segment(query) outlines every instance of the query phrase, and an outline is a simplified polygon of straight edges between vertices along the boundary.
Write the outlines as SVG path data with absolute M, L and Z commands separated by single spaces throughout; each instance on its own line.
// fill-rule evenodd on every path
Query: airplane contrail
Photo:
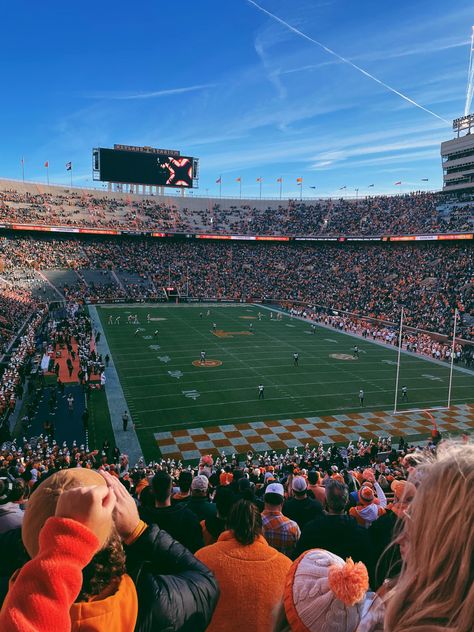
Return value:
M 319 41 L 309 36 L 287 22 L 266 9 L 253 0 L 247 0 L 248 3 L 254 6 L 259 10 L 281 24 L 294 33 L 312 43 L 318 46 L 328 53 L 345 63 L 349 65 L 367 77 L 371 79 L 391 92 L 397 95 L 409 103 L 429 114 L 446 123 L 452 125 L 449 121 L 427 108 L 423 106 L 370 73 L 348 59 L 340 55 Z

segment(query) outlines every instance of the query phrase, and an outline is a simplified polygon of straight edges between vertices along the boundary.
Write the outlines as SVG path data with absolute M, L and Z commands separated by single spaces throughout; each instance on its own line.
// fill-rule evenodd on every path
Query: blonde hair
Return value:
M 406 552 L 401 573 L 394 590 L 389 594 L 385 617 L 385 632 L 472 632 L 474 626 L 474 444 L 448 442 L 440 445 L 436 456 L 422 461 L 416 469 L 416 476 L 419 486 L 404 521 L 404 530 L 402 535 L 405 539 Z

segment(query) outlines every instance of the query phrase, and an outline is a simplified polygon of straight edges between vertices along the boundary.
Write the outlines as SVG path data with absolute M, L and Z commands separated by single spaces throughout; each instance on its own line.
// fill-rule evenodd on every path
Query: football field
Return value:
M 147 460 L 160 454 L 177 456 L 176 445 L 180 445 L 180 456 L 191 458 L 193 449 L 230 448 L 237 450 L 251 441 L 252 434 L 263 421 L 274 427 L 282 420 L 284 426 L 295 429 L 295 420 L 318 426 L 315 416 L 322 419 L 319 430 L 332 426 L 326 420 L 334 420 L 334 443 L 347 436 L 344 432 L 351 423 L 378 411 L 392 411 L 394 404 L 397 353 L 394 347 L 377 344 L 319 326 L 313 334 L 309 323 L 285 315 L 278 321 L 275 312 L 254 305 L 165 305 L 102 306 L 98 309 L 102 325 L 143 452 Z M 430 362 L 418 355 L 401 353 L 398 407 L 401 411 L 446 406 L 449 380 L 449 365 Z M 451 404 L 459 405 L 474 402 L 474 375 L 454 370 Z M 317 434 L 293 433 L 302 442 L 322 436 Z M 138 314 L 139 325 L 127 324 L 128 314 Z M 120 324 L 108 324 L 109 315 L 120 316 Z M 402 402 L 401 386 L 407 386 L 408 401 Z M 355 434 L 361 433 L 361 423 L 352 423 Z M 264 398 L 259 400 L 258 387 L 264 385 Z M 359 358 L 352 357 L 355 343 L 359 348 Z M 363 407 L 359 401 L 359 389 L 364 391 Z M 206 355 L 205 365 L 199 363 L 202 350 Z M 190 436 L 198 437 L 193 446 L 188 445 Z M 386 428 L 384 434 L 403 434 Z M 293 353 L 299 353 L 298 366 L 294 362 Z M 217 439 L 211 445 L 207 431 Z M 256 436 L 252 444 L 263 444 Z M 226 435 L 224 425 L 231 431 Z

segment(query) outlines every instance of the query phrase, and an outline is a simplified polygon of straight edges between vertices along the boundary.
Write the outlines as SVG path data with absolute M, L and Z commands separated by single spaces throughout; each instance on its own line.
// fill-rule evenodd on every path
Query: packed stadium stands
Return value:
M 81 630 L 229 632 L 248 629 L 257 632 L 406 632 L 413 630 L 467 632 L 472 629 L 472 539 L 458 535 L 472 532 L 473 447 L 467 435 L 456 443 L 445 442 L 434 423 L 431 436 L 413 444 L 386 436 L 336 445 L 310 445 L 281 452 L 203 455 L 198 464 L 169 459 L 132 462 L 111 437 L 100 445 L 89 437 L 89 398 L 109 360 L 95 353 L 92 323 L 78 305 L 84 302 L 167 301 L 166 286 L 176 286 L 180 300 L 267 302 L 297 317 L 390 345 L 396 345 L 401 306 L 405 309 L 404 349 L 450 363 L 455 308 L 460 314 L 454 361 L 468 371 L 473 362 L 474 318 L 474 251 L 472 240 L 403 242 L 365 241 L 232 241 L 137 235 L 46 235 L 14 224 L 152 232 L 311 236 L 432 234 L 473 231 L 473 204 L 443 204 L 436 194 L 280 204 L 257 201 L 250 206 L 189 198 L 161 200 L 115 193 L 78 191 L 28 184 L 0 184 L 0 356 L 4 356 L 0 381 L 0 422 L 3 443 L 0 447 L 0 613 L 0 630 Z M 66 385 L 53 373 L 46 380 L 38 365 L 46 349 L 54 360 L 66 346 L 68 358 L 77 352 L 81 378 Z M 81 403 L 81 428 L 76 440 L 60 444 L 55 438 L 55 425 L 71 423 L 66 402 L 74 395 Z M 435 606 L 426 585 L 437 582 Z M 40 420 L 48 399 L 52 418 Z M 31 427 L 41 422 L 44 431 L 31 436 Z M 317 596 L 307 589 L 307 582 L 318 586 Z M 15 415 L 15 430 L 8 422 Z
M 448 335 L 452 332 L 454 308 L 459 308 L 462 319 L 459 335 L 468 339 L 472 337 L 472 304 L 473 249 L 471 245 L 444 243 L 394 244 L 358 243 L 332 244 L 264 244 L 205 242 L 185 240 L 160 242 L 134 239 L 52 239 L 9 236 L 0 238 L 0 257 L 5 263 L 6 279 L 16 279 L 15 290 L 38 300 L 52 299 L 56 287 L 56 298 L 100 300 L 163 298 L 163 289 L 170 281 L 178 287 L 182 295 L 203 299 L 261 300 L 268 299 L 300 301 L 330 309 L 394 321 L 398 320 L 401 306 L 405 305 L 407 325 Z
M 423 193 L 395 196 L 378 196 L 356 199 L 325 199 L 309 201 L 248 200 L 211 198 L 141 196 L 115 192 L 73 189 L 0 180 L 0 223 L 62 226 L 72 228 L 120 229 L 139 231 L 166 231 L 182 233 L 208 233 L 242 235 L 335 236 L 345 235 L 364 236 L 426 234 L 473 231 L 474 222 L 474 206 L 472 202 L 457 202 L 447 203 L 445 198 L 435 193 Z

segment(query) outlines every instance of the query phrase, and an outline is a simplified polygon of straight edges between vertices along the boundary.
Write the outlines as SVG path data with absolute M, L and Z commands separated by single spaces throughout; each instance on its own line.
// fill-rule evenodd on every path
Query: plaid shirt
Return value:
M 291 557 L 301 534 L 300 528 L 296 522 L 287 518 L 279 511 L 264 510 L 262 513 L 263 534 L 268 544 L 289 557 Z

